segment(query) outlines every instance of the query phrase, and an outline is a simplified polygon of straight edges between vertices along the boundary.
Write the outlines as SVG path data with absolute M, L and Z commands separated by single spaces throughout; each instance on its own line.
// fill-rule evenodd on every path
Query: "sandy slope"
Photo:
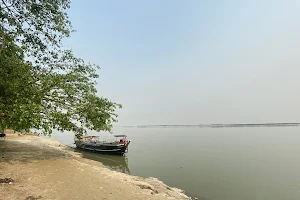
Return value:
M 34 136 L 20 136 L 22 137 L 8 138 L 5 141 L 0 139 L 0 178 L 10 177 L 16 180 L 10 184 L 0 184 L 0 200 L 21 200 L 25 199 L 30 200 L 36 199 L 51 200 L 68 200 L 79 199 L 98 200 L 103 199 L 112 200 L 147 199 L 151 200 L 170 199 L 189 199 L 181 190 L 169 187 L 160 181 L 154 178 L 143 178 L 112 171 L 104 167 L 101 163 L 81 158 L 80 154 L 68 150 L 68 147 L 63 146 L 59 142 Z

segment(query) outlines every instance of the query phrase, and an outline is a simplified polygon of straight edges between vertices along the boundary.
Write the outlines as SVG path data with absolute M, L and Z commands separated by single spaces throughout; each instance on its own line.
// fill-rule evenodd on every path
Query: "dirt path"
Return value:
M 51 200 L 66 200 L 81 199 L 98 200 L 103 199 L 112 200 L 121 199 L 119 200 L 146 199 L 152 200 L 173 199 L 188 199 L 181 190 L 168 187 L 159 180 L 152 178 L 144 178 L 132 176 L 107 169 L 101 163 L 81 158 L 80 154 L 67 150 L 69 149 L 55 141 L 48 140 L 32 136 L 23 136 L 4 140 L 0 140 L 0 178 L 12 178 L 14 182 L 0 184 L 0 200 L 32 200 L 36 199 Z

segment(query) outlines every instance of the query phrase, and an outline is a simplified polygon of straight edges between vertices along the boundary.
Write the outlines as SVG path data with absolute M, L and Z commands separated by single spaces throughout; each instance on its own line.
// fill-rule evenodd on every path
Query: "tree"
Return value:
M 31 128 L 42 130 L 44 134 L 51 134 L 52 129 L 72 131 L 79 137 L 89 129 L 99 131 L 103 130 L 110 131 L 113 123 L 117 121 L 116 109 L 122 106 L 111 101 L 106 98 L 97 97 L 96 82 L 98 66 L 86 63 L 81 59 L 74 56 L 72 51 L 63 49 L 61 43 L 62 38 L 69 37 L 73 30 L 65 10 L 70 7 L 70 0 L 0 0 L 0 103 L 0 128 L 10 128 L 16 130 L 27 130 Z

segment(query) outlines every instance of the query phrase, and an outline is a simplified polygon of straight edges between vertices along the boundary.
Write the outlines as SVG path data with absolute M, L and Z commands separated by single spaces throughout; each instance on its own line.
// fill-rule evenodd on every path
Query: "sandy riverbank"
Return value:
M 0 178 L 12 178 L 15 182 L 0 184 L 0 200 L 32 200 L 36 199 L 51 200 L 65 200 L 82 199 L 97 200 L 101 199 L 114 200 L 118 199 L 122 200 L 145 199 L 153 200 L 174 199 L 189 199 L 182 190 L 169 187 L 160 181 L 154 178 L 143 178 L 112 171 L 104 167 L 101 163 L 82 158 L 80 154 L 72 151 L 67 147 L 56 141 L 42 138 L 35 136 L 21 136 L 17 137 L 8 137 L 4 140 L 0 138 Z

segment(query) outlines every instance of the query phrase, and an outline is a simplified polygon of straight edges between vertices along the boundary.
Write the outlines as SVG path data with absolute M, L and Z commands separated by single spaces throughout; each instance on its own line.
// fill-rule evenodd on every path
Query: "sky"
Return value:
M 138 0 L 114 1 L 95 0 L 83 1 L 73 0 L 68 12 L 74 28 L 77 32 L 73 33 L 72 37 L 64 41 L 64 46 L 73 50 L 76 56 L 80 57 L 89 62 L 97 64 L 101 67 L 97 87 L 99 96 L 103 96 L 123 105 L 122 109 L 117 111 L 119 118 L 117 125 L 174 124 L 242 123 L 296 122 L 300 121 L 300 0 L 206 0 L 158 0 L 144 1 Z

